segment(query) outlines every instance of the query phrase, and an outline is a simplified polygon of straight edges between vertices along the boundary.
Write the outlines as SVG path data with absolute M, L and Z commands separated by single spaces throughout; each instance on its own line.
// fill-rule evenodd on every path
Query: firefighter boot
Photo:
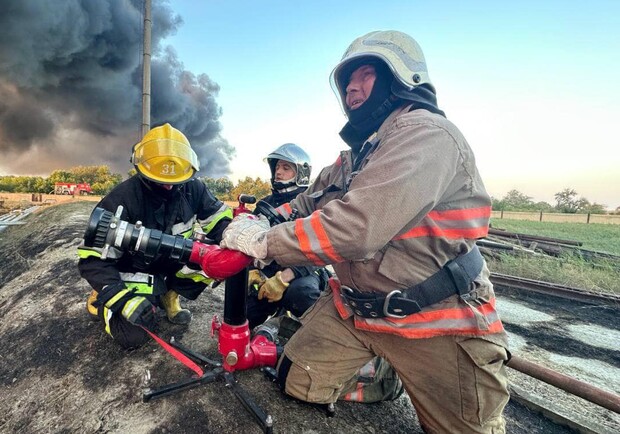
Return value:
M 96 320 L 98 317 L 98 311 L 97 307 L 96 307 L 92 304 L 97 300 L 98 294 L 95 290 L 92 290 L 87 300 L 86 308 L 88 313 L 91 318 L 91 319 Z
M 161 297 L 161 301 L 167 314 L 168 320 L 175 324 L 179 324 L 183 325 L 191 323 L 192 316 L 191 312 L 187 309 L 183 309 L 180 305 L 179 296 L 175 291 L 170 290 Z

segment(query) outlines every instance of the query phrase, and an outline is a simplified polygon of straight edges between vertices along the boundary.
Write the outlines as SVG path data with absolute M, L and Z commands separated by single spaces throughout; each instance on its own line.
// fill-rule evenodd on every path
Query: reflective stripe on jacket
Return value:
M 184 238 L 189 238 L 193 236 L 195 230 L 199 228 L 202 233 L 209 234 L 214 227 L 223 219 L 228 219 L 232 220 L 233 216 L 232 209 L 227 205 L 222 203 L 222 207 L 213 214 L 204 219 L 198 219 L 197 216 L 193 216 L 189 221 L 178 223 L 171 228 L 171 233 L 175 235 L 179 234 L 184 236 Z
M 151 274 L 143 273 L 120 273 L 121 280 L 125 283 L 126 288 L 133 291 L 135 294 L 152 295 L 154 292 L 154 288 L 155 276 Z

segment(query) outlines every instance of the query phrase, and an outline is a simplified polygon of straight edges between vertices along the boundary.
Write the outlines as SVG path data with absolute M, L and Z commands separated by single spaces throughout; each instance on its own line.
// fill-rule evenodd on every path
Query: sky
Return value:
M 168 120 L 185 132 L 201 157 L 201 176 L 228 176 L 234 181 L 247 176 L 269 178 L 265 156 L 283 143 L 295 142 L 311 155 L 314 175 L 337 158 L 339 151 L 347 148 L 337 134 L 346 121 L 329 83 L 329 75 L 353 39 L 374 30 L 400 30 L 414 37 L 423 49 L 441 109 L 464 134 L 476 155 L 478 166 L 489 193 L 499 199 L 513 188 L 537 201 L 555 203 L 553 194 L 570 187 L 581 196 L 612 209 L 620 206 L 620 79 L 620 2 L 615 0 L 568 1 L 409 1 L 153 0 L 153 122 Z M 128 155 L 132 144 L 139 140 L 140 115 L 140 0 L 112 0 L 100 3 L 59 0 L 51 3 L 34 0 L 4 0 L 0 6 L 0 145 L 0 174 L 48 174 L 55 168 L 68 168 L 76 164 L 106 164 L 123 173 L 129 170 Z M 35 39 L 44 41 L 41 51 L 33 49 Z
M 346 121 L 329 83 L 329 74 L 353 39 L 370 31 L 391 29 L 406 32 L 417 40 L 425 54 L 431 79 L 437 89 L 439 106 L 462 131 L 475 152 L 479 168 L 490 194 L 499 199 L 514 188 L 538 201 L 555 203 L 553 194 L 570 187 L 589 200 L 613 208 L 620 206 L 620 13 L 619 1 L 529 1 L 509 2 L 487 1 L 294 1 L 199 1 L 175 0 L 171 6 L 185 22 L 169 40 L 189 70 L 206 72 L 221 88 L 218 99 L 222 109 L 223 134 L 237 152 L 231 164 L 233 180 L 246 176 L 268 178 L 269 170 L 262 158 L 282 143 L 295 142 L 311 155 L 314 174 L 337 157 L 339 150 L 347 148 L 337 134 Z

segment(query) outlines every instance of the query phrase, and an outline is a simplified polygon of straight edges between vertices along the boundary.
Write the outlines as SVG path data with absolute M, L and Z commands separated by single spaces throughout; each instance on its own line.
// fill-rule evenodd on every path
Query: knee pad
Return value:
M 129 350 L 138 348 L 148 341 L 149 337 L 146 331 L 140 327 L 133 325 L 118 315 L 112 315 L 104 325 L 107 325 L 106 330 L 111 337 L 123 348 Z M 152 329 L 155 321 L 150 326 Z

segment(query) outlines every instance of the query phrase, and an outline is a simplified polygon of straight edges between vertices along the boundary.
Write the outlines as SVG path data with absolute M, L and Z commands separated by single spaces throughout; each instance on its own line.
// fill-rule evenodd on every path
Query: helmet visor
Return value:
M 352 56 L 340 62 L 332 71 L 330 75 L 330 85 L 340 104 L 342 112 L 346 115 L 347 113 L 346 100 L 346 89 L 349 83 L 352 73 L 358 68 L 365 65 L 374 65 L 381 61 L 387 65 L 393 73 L 391 66 L 382 56 L 374 53 L 370 54 L 365 53 Z
M 184 160 L 197 171 L 199 170 L 199 163 L 197 155 L 194 151 L 188 144 L 168 139 L 158 139 L 156 140 L 151 140 L 145 143 L 140 144 L 136 149 L 134 153 L 133 164 L 136 165 L 142 164 L 154 157 L 175 157 Z

